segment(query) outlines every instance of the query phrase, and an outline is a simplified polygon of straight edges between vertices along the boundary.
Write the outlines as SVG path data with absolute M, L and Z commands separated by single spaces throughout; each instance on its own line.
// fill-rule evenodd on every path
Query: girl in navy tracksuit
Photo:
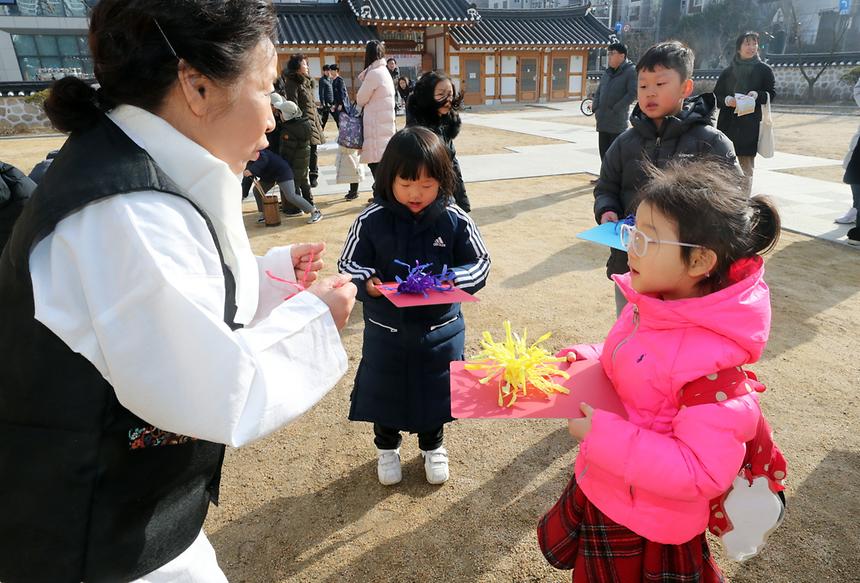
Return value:
M 432 263 L 429 270 L 438 274 L 446 264 L 455 273 L 453 284 L 471 294 L 484 287 L 491 260 L 475 223 L 452 201 L 451 194 L 456 179 L 448 151 L 440 137 L 425 128 L 411 127 L 398 132 L 388 143 L 376 174 L 375 201 L 358 216 L 350 230 L 338 264 L 340 272 L 350 274 L 359 288 L 358 299 L 363 302 L 365 327 L 362 355 L 351 398 L 350 420 L 373 422 L 378 456 L 378 478 L 384 486 L 400 482 L 400 430 L 417 433 L 428 482 L 439 485 L 448 479 L 448 456 L 443 444 L 443 424 L 452 420 L 450 408 L 449 362 L 463 359 L 465 327 L 459 303 L 400 309 L 383 297 L 374 284 L 394 281 L 396 276 L 406 279 L 408 269 L 394 261 Z

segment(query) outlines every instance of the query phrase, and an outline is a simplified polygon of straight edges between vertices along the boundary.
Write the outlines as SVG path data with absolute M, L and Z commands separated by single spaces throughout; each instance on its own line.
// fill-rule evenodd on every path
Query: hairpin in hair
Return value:
M 170 41 L 163 30 L 159 23 L 155 17 L 153 17 L 153 21 L 161 34 L 167 45 L 174 57 L 174 58 L 179 59 L 179 58 Z

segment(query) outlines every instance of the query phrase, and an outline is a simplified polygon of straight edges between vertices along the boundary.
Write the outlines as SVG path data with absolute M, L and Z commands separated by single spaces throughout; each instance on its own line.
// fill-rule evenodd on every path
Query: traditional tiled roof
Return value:
M 473 26 L 453 28 L 449 32 L 455 44 L 462 48 L 473 46 L 532 47 L 604 46 L 609 44 L 609 37 L 612 32 L 598 21 L 590 12 L 587 7 L 571 9 L 503 10 L 481 10 L 481 22 Z
M 379 38 L 372 29 L 359 24 L 351 10 L 345 4 L 313 5 L 285 5 L 281 4 L 277 6 L 278 28 L 278 41 L 280 45 L 295 46 L 337 45 L 354 46 L 364 45 L 367 41 Z
M 348 5 L 355 16 L 365 23 L 377 23 L 396 22 L 400 24 L 415 22 L 426 23 L 437 23 L 450 25 L 467 24 L 479 21 L 481 17 L 474 4 L 466 0 L 340 0 Z
M 827 53 L 785 54 L 768 54 L 764 56 L 766 62 L 772 67 L 797 67 L 801 62 L 806 66 L 814 67 L 817 66 L 822 66 L 826 64 L 855 66 L 860 65 L 860 52 L 838 52 L 831 55 Z

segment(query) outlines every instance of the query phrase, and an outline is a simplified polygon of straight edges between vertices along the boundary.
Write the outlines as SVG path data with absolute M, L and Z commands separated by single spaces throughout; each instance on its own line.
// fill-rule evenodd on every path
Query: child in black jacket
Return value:
M 351 275 L 359 290 L 357 298 L 362 301 L 365 325 L 362 355 L 351 398 L 350 420 L 374 422 L 375 442 L 378 452 L 378 479 L 385 486 L 401 481 L 400 455 L 401 431 L 416 432 L 424 460 L 426 479 L 432 484 L 441 484 L 448 479 L 448 456 L 443 444 L 443 424 L 452 420 L 450 408 L 449 363 L 463 358 L 465 327 L 459 303 L 397 309 L 374 285 L 407 276 L 407 269 L 396 262 L 431 264 L 430 271 L 438 274 L 445 265 L 454 271 L 453 285 L 473 294 L 484 286 L 490 267 L 490 258 L 476 225 L 463 210 L 449 200 L 455 178 L 450 158 L 443 142 L 428 129 L 415 127 L 401 130 L 389 141 L 377 171 L 375 201 L 358 216 L 348 234 L 338 265 L 340 272 Z
M 594 212 L 597 223 L 616 222 L 631 213 L 636 193 L 647 179 L 644 169 L 646 161 L 660 168 L 665 167 L 670 160 L 716 158 L 729 167 L 736 167 L 739 180 L 741 176 L 731 141 L 711 124 L 716 99 L 710 93 L 691 98 L 694 52 L 689 48 L 676 40 L 655 44 L 638 60 L 638 102 L 631 115 L 632 126 L 619 136 L 609 148 L 603 161 L 600 176 L 594 190 Z M 607 276 L 629 272 L 626 252 L 612 249 L 607 264 Z M 619 315 L 626 301 L 616 287 L 616 310 Z

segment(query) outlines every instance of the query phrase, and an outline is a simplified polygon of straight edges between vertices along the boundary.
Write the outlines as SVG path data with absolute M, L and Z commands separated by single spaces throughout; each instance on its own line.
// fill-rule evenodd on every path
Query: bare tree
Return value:
M 800 71 L 808 85 L 806 99 L 810 103 L 814 103 L 814 86 L 824 73 L 833 63 L 833 56 L 842 46 L 845 36 L 850 27 L 851 19 L 843 18 L 838 18 L 836 24 L 830 44 L 829 52 L 819 65 L 814 65 L 805 62 L 804 57 L 807 53 L 800 29 L 800 24 L 793 1 L 788 3 L 790 11 L 789 37 L 794 43 L 798 57 Z M 820 67 L 816 73 L 809 68 Z

